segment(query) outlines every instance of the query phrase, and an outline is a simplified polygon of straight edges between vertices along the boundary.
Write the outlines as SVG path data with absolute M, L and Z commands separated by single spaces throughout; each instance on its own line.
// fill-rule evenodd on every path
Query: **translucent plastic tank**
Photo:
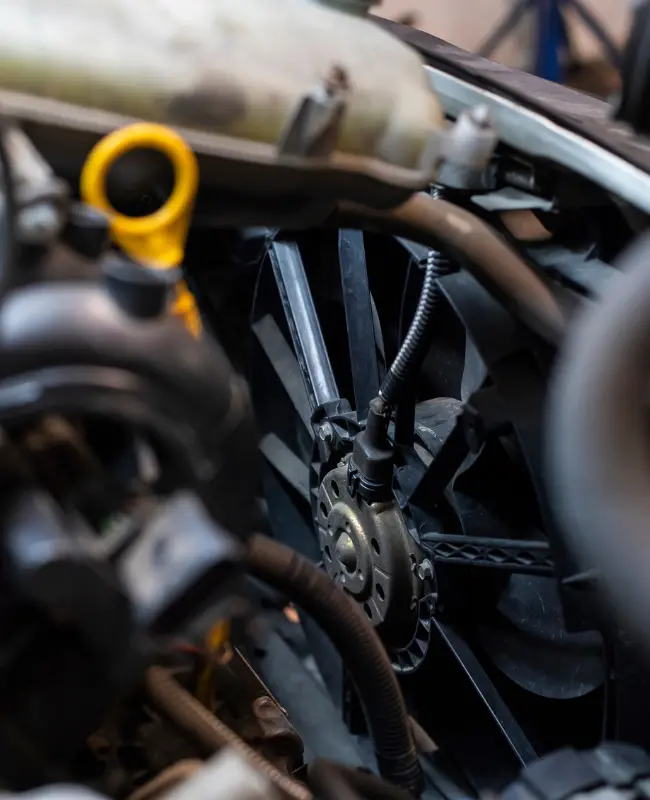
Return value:
M 333 70 L 342 71 L 348 88 L 345 113 L 336 144 L 338 151 L 380 160 L 391 165 L 415 171 L 421 167 L 431 136 L 443 123 L 440 107 L 427 84 L 419 57 L 408 47 L 369 20 L 329 9 L 307 0 L 37 0 L 0 0 L 0 88 L 156 121 L 260 143 L 277 144 L 305 95 L 328 79 Z

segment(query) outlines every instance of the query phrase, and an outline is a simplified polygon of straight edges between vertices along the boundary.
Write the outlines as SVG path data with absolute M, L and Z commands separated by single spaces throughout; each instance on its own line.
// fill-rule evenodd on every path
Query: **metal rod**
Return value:
M 338 399 L 339 395 L 311 292 L 298 246 L 293 242 L 274 241 L 269 252 L 275 278 L 280 294 L 297 358 L 313 412 L 318 408 Z
M 537 753 L 507 705 L 499 693 L 469 645 L 456 629 L 433 618 L 432 623 L 432 633 L 438 636 L 440 641 L 446 645 L 464 672 L 491 716 L 517 760 L 523 765 L 531 764 L 537 757 Z
M 260 450 L 269 463 L 306 502 L 310 503 L 309 467 L 277 436 L 273 433 L 268 433 L 260 440 Z
M 363 233 L 357 230 L 343 229 L 339 231 L 339 261 L 348 335 L 349 350 L 357 417 L 359 423 L 367 418 L 370 401 L 378 395 L 380 382 L 377 354 L 375 325 L 367 271 L 363 237 Z
M 608 34 L 606 29 L 595 14 L 580 0 L 563 0 L 563 4 L 574 11 L 579 17 L 583 23 L 598 40 L 606 54 L 608 59 L 613 66 L 620 70 L 622 67 L 622 56 L 615 42 Z
M 534 6 L 534 0 L 520 0 L 520 2 L 516 3 L 511 10 L 485 42 L 479 48 L 478 54 L 483 57 L 490 58 L 494 52 L 522 21 L 527 13 Z

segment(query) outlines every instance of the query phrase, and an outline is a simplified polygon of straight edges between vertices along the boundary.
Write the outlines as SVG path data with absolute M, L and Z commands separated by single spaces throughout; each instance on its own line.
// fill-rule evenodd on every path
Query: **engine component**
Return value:
M 49 164 L 43 159 L 27 136 L 16 126 L 6 126 L 2 135 L 11 165 L 13 185 L 12 190 L 18 211 L 16 221 L 16 235 L 23 244 L 43 246 L 53 241 L 61 231 L 65 218 L 65 203 L 68 193 L 68 186 L 55 176 Z
M 367 502 L 386 501 L 391 499 L 394 456 L 393 446 L 388 439 L 387 432 L 390 416 L 390 410 L 383 397 L 377 397 L 370 402 L 366 427 L 355 436 L 352 457 L 349 462 L 347 481 L 353 496 L 357 494 Z
M 108 707 L 134 687 L 152 651 L 150 636 L 174 634 L 208 609 L 213 614 L 229 616 L 238 602 L 237 576 L 242 550 L 232 531 L 243 537 L 252 525 L 241 512 L 252 504 L 251 487 L 231 472 L 237 462 L 247 473 L 254 460 L 254 441 L 246 390 L 213 342 L 197 343 L 165 312 L 165 288 L 159 281 L 140 281 L 141 269 L 112 272 L 107 286 L 84 284 L 42 284 L 13 291 L 0 310 L 0 350 L 2 354 L 1 419 L 3 430 L 1 479 L 5 485 L 1 544 L 3 559 L 3 717 L 0 773 L 8 786 L 19 788 L 68 777 L 70 766 L 86 737 L 96 729 Z M 51 415 L 120 425 L 147 439 L 158 467 L 130 525 L 115 535 L 102 535 L 96 508 L 89 513 L 68 490 L 75 481 L 75 471 L 54 481 L 51 495 L 34 485 L 48 473 L 31 464 L 57 449 L 75 423 L 42 426 Z M 222 483 L 230 496 L 219 499 L 215 482 Z M 70 458 L 89 455 L 72 444 Z M 41 424 L 40 435 L 28 434 Z
M 237 595 L 236 574 L 241 551 L 231 536 L 209 524 L 198 501 L 179 497 L 167 503 L 175 509 L 170 520 L 162 508 L 153 523 L 137 529 L 136 543 L 124 542 L 114 567 L 89 531 L 45 496 L 26 491 L 6 500 L 3 519 L 3 559 L 6 566 L 3 600 L 3 646 L 7 655 L 2 666 L 4 723 L 0 731 L 2 743 L 1 773 L 6 784 L 19 788 L 70 776 L 69 768 L 84 740 L 96 729 L 109 706 L 134 687 L 151 653 L 150 635 L 173 632 L 209 607 L 213 614 L 231 615 Z M 179 543 L 177 523 L 187 524 L 188 535 Z
M 293 0 L 263 8 L 258 0 L 238 5 L 191 0 L 184 7 L 158 0 L 159 18 L 111 27 L 124 41 L 115 81 L 113 46 L 84 78 L 59 82 L 50 65 L 59 58 L 65 70 L 92 49 L 85 40 L 61 55 L 53 38 L 45 48 L 15 9 L 0 109 L 14 108 L 46 154 L 57 148 L 76 154 L 65 168 L 76 178 L 76 157 L 109 129 L 141 115 L 180 125 L 200 159 L 204 195 L 197 198 L 196 248 L 184 266 L 213 330 L 243 353 L 249 299 L 266 295 L 251 259 L 230 271 L 220 249 L 238 235 L 214 229 L 227 223 L 300 227 L 324 218 L 342 198 L 340 221 L 424 241 L 425 247 L 350 231 L 257 232 L 261 253 L 269 250 L 284 320 L 258 319 L 256 332 L 298 420 L 265 434 L 264 503 L 258 505 L 250 472 L 254 444 L 245 389 L 207 342 L 192 342 L 166 314 L 169 284 L 162 275 L 114 254 L 102 260 L 106 286 L 32 287 L 9 296 L 0 310 L 0 425 L 0 470 L 6 468 L 4 531 L 0 543 L 6 574 L 7 667 L 0 732 L 10 787 L 76 775 L 112 797 L 153 797 L 190 773 L 174 791 L 216 792 L 212 777 L 201 782 L 197 759 L 228 743 L 270 778 L 278 793 L 306 800 L 312 792 L 344 798 L 419 794 L 423 778 L 407 708 L 464 771 L 471 788 L 500 790 L 523 765 L 564 738 L 584 738 L 619 727 L 620 696 L 610 662 L 578 679 L 579 692 L 557 671 L 541 689 L 519 667 L 543 652 L 552 664 L 570 647 L 580 674 L 587 662 L 579 641 L 566 637 L 559 596 L 549 603 L 547 628 L 532 618 L 522 637 L 494 635 L 500 623 L 519 625 L 522 571 L 530 594 L 556 580 L 563 594 L 590 575 L 574 575 L 545 501 L 540 460 L 542 401 L 554 346 L 563 342 L 567 315 L 588 293 L 579 279 L 583 261 L 559 275 L 552 249 L 563 246 L 555 228 L 572 228 L 580 250 L 593 207 L 565 212 L 553 193 L 536 206 L 549 243 L 546 266 L 486 202 L 472 214 L 472 196 L 507 178 L 518 155 L 505 150 L 492 165 L 496 136 L 481 109 L 463 115 L 450 137 L 440 135 L 442 121 L 415 59 L 364 21 Z M 300 738 L 260 679 L 251 691 L 235 637 L 249 633 L 227 623 L 242 607 L 236 580 L 253 517 L 318 560 L 318 542 L 302 531 L 317 513 L 325 565 L 339 586 L 308 562 L 257 535 L 249 542 L 248 571 L 277 591 L 251 583 L 266 601 L 265 622 L 280 616 L 287 637 L 311 670 L 316 652 L 287 627 L 308 631 L 320 624 L 335 645 L 334 668 L 319 675 L 328 687 L 342 661 L 343 714 L 353 736 L 372 738 L 380 771 L 394 786 L 326 765 L 304 770 Z M 72 206 L 65 239 L 98 258 L 120 202 L 111 206 L 85 198 L 106 210 L 108 220 L 77 203 Z M 397 378 L 411 390 L 379 392 L 386 355 L 401 351 L 403 324 L 413 310 L 425 260 L 428 277 Z M 98 452 L 111 463 L 110 477 L 127 472 L 142 489 L 122 504 L 108 479 L 99 503 L 91 491 L 109 471 Z M 405 245 L 413 257 L 399 311 L 393 278 Z M 308 263 L 330 253 L 341 257 L 341 287 Z M 452 188 L 447 198 L 409 195 L 414 188 L 427 188 L 443 155 L 445 168 L 434 179 Z M 606 262 L 627 234 L 609 231 L 589 258 Z M 61 17 L 92 28 L 109 6 L 84 17 L 71 0 Z M 618 645 L 597 635 L 588 656 L 597 661 Z M 383 276 L 369 273 L 373 257 L 384 247 L 391 266 Z M 270 38 L 281 27 L 294 40 L 281 58 Z M 215 297 L 219 275 L 242 291 Z M 367 47 L 391 64 L 388 71 L 358 53 Z M 121 425 L 134 432 L 124 448 L 112 441 Z M 389 659 L 363 613 L 364 606 L 389 647 Z M 61 111 L 82 123 L 65 138 Z M 357 368 L 365 341 L 374 349 L 365 371 Z M 426 348 L 434 302 L 436 331 L 435 347 Z M 297 78 L 296 49 L 312 47 Z M 413 66 L 419 77 L 408 92 L 401 83 Z M 442 781 L 447 799 L 470 795 Z M 419 668 L 419 675 L 403 680 L 406 702 L 395 677 Z M 132 32 L 139 33 L 137 59 L 129 56 Z M 336 349 L 347 321 L 350 347 Z M 439 776 L 427 745 L 426 772 Z M 314 45 L 324 32 L 331 37 L 325 52 Z M 139 262 L 163 260 L 131 249 Z M 540 697 L 557 699 L 551 716 Z M 307 506 L 293 516 L 294 495 Z M 579 707 L 590 719 L 572 725 Z M 112 423 L 98 436 L 96 418 Z M 282 339 L 287 329 L 298 358 Z M 264 396 L 260 416 L 275 404 Z M 552 593 L 536 592 L 542 607 Z
M 213 163 L 205 178 L 237 194 L 245 189 L 256 195 L 310 195 L 329 185 L 335 194 L 364 200 L 367 204 L 393 204 L 430 181 L 439 148 L 437 137 L 444 121 L 421 68 L 421 62 L 409 48 L 367 20 L 300 0 L 282 0 L 271 7 L 263 0 L 249 0 L 236 4 L 195 0 L 182 8 L 166 0 L 137 13 L 129 3 L 113 0 L 89 9 L 83 2 L 59 8 L 55 27 L 61 38 L 42 38 L 41 31 L 52 28 L 52 7 L 45 2 L 32 2 L 27 10 L 8 2 L 1 10 L 6 19 L 6 68 L 0 72 L 1 109 L 22 121 L 32 119 L 61 128 L 62 116 L 67 128 L 106 133 L 140 117 L 181 127 L 191 145 Z M 330 139 L 332 151 L 284 156 L 277 146 L 298 121 L 302 125 L 304 102 L 319 86 L 326 93 L 334 83 L 344 89 L 346 110 Z M 94 42 L 100 29 L 106 50 L 100 59 Z M 259 49 L 259 30 L 274 47 Z M 45 27 L 33 22 L 42 15 Z M 231 38 L 233 28 L 238 31 L 236 43 Z
M 505 790 L 502 795 L 503 800 L 530 800 L 535 797 L 541 800 L 580 798 L 642 798 L 647 796 L 650 773 L 650 756 L 640 748 L 621 743 L 607 742 L 592 751 L 578 752 L 569 748 L 551 754 L 541 759 L 522 771 L 519 780 Z
M 492 159 L 497 147 L 499 136 L 492 123 L 490 109 L 484 104 L 462 111 L 456 123 L 450 131 L 444 143 L 441 155 L 442 162 L 436 182 L 446 187 L 461 190 L 481 192 L 494 187 L 494 178 L 490 175 Z
M 216 751 L 225 746 L 232 748 L 252 764 L 263 774 L 281 791 L 294 800 L 310 800 L 311 796 L 309 791 L 259 755 L 239 738 L 232 731 L 197 700 L 188 693 L 162 668 L 152 667 L 147 671 L 146 682 L 148 691 L 155 703 L 179 726 L 194 737 L 201 746 L 211 752 Z
M 546 340 L 557 343 L 562 337 L 565 326 L 565 314 L 558 301 L 545 281 L 526 266 L 498 235 L 474 215 L 455 205 L 420 193 L 398 208 L 387 212 L 364 209 L 349 203 L 341 206 L 346 225 L 354 222 L 363 228 L 390 230 L 395 236 L 402 236 L 434 248 L 442 244 L 462 266 L 470 270 L 483 285 L 518 318 Z
M 249 543 L 248 562 L 251 573 L 275 588 L 288 594 L 290 598 L 312 615 L 338 649 L 356 684 L 370 728 L 380 775 L 418 797 L 422 784 L 422 776 L 399 686 L 385 652 L 367 621 L 335 583 L 301 556 L 280 544 L 257 534 Z
M 2 183 L 4 206 L 0 228 L 2 239 L 0 243 L 0 299 L 4 297 L 9 290 L 16 282 L 16 262 L 18 249 L 17 224 L 18 211 L 13 174 L 13 170 L 4 136 L 7 127 L 3 125 L 0 129 L 0 166 L 2 174 Z
M 390 407 L 396 405 L 405 386 L 419 370 L 423 359 L 430 345 L 429 333 L 440 298 L 438 279 L 451 271 L 450 258 L 443 252 L 435 248 L 428 251 L 423 283 L 415 314 L 395 359 L 392 363 L 380 388 L 379 395 Z M 434 187 L 432 191 L 432 197 L 437 200 L 443 199 L 444 188 Z
M 250 530 L 253 507 L 250 486 L 239 479 L 255 460 L 255 446 L 246 386 L 232 371 L 223 354 L 211 343 L 202 344 L 197 351 L 191 337 L 181 337 L 175 320 L 165 315 L 142 318 L 123 311 L 103 288 L 88 283 L 29 287 L 8 297 L 3 310 L 0 331 L 4 400 L 1 420 L 25 419 L 51 411 L 84 412 L 114 409 L 116 416 L 155 432 L 178 457 L 184 469 L 178 484 L 193 487 L 214 516 L 225 528 L 241 535 Z M 224 447 L 230 455 L 229 465 L 214 456 Z M 129 272 L 129 282 L 134 290 L 141 288 Z M 242 518 L 242 509 L 248 509 L 251 516 Z M 105 398 L 112 397 L 113 407 Z
M 80 189 L 83 200 L 108 216 L 113 238 L 126 254 L 144 265 L 159 269 L 172 270 L 180 266 L 184 258 L 185 245 L 198 184 L 198 166 L 195 156 L 184 140 L 170 129 L 157 125 L 141 123 L 114 132 L 100 141 L 90 153 L 81 174 Z M 174 168 L 175 185 L 170 196 L 161 208 L 146 217 L 128 217 L 115 211 L 107 197 L 106 184 L 109 171 L 118 159 L 137 148 L 148 148 L 162 152 L 169 158 Z M 202 321 L 194 298 L 181 276 L 176 282 L 173 312 L 184 320 L 187 328 L 195 336 L 200 336 Z
M 456 124 L 450 132 L 443 148 L 441 167 L 437 185 L 433 187 L 431 194 L 434 199 L 443 200 L 446 187 L 468 191 L 483 189 L 487 183 L 486 174 L 498 142 L 498 136 L 491 124 L 489 109 L 480 106 L 461 114 Z M 390 406 L 395 406 L 404 387 L 419 369 L 430 344 L 428 333 L 431 328 L 434 314 L 440 298 L 438 279 L 449 273 L 451 269 L 449 257 L 438 249 L 432 249 L 428 252 L 424 279 L 418 305 L 406 336 L 380 387 L 379 396 Z
M 366 615 L 377 628 L 388 647 L 399 649 L 407 646 L 411 640 L 416 625 L 418 604 L 421 587 L 417 578 L 415 567 L 419 559 L 419 552 L 414 540 L 409 533 L 406 521 L 395 499 L 370 502 L 348 484 L 348 464 L 344 463 L 325 476 L 319 492 L 319 512 L 318 520 L 320 543 L 327 572 L 363 609 Z

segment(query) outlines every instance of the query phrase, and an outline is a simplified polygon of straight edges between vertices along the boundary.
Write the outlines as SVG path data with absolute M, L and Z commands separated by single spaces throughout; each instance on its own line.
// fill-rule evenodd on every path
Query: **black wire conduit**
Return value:
M 252 575 L 282 592 L 314 618 L 335 645 L 356 685 L 374 743 L 379 771 L 385 779 L 419 797 L 422 787 L 422 775 L 409 724 L 403 697 L 390 661 L 374 630 L 358 608 L 328 576 L 299 554 L 279 543 L 256 533 L 248 542 L 248 566 Z

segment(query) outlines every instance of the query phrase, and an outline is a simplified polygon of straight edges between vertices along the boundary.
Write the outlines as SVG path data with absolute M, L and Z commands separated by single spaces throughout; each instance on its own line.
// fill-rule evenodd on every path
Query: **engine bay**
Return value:
M 630 37 L 620 108 L 476 56 L 415 29 L 369 16 L 366 3 L 340 11 L 306 0 L 156 1 L 144 11 L 120 0 L 2 3 L 0 78 L 0 452 L 3 598 L 0 721 L 0 783 L 6 793 L 64 800 L 409 800 L 503 796 L 504 800 L 562 800 L 591 794 L 630 800 L 647 797 L 650 775 L 647 548 L 642 535 L 650 517 L 650 458 L 647 445 L 647 349 L 650 344 L 650 158 L 639 83 L 640 35 Z M 650 5 L 635 21 L 650 32 Z

